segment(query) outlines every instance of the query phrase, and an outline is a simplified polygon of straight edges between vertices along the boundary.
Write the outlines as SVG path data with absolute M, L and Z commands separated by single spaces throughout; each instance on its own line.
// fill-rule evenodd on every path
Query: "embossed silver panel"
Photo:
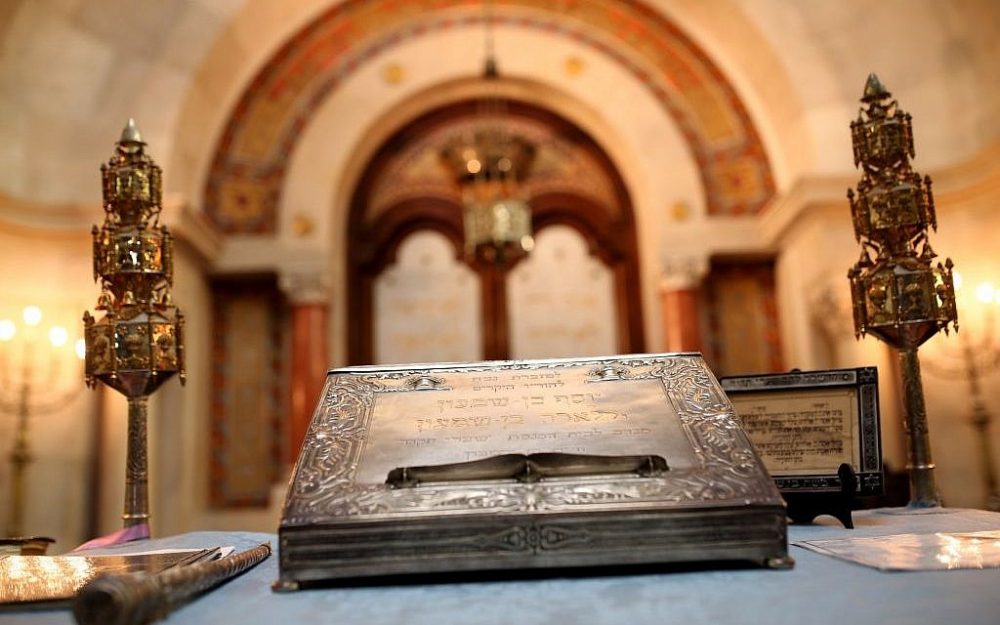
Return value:
M 331 371 L 295 468 L 281 522 L 281 586 L 294 588 L 299 582 L 402 573 L 744 559 L 780 564 L 788 562 L 782 500 L 734 416 L 734 410 L 699 354 L 663 354 L 604 358 L 347 368 Z M 522 483 L 511 480 L 431 482 L 412 488 L 391 488 L 384 483 L 387 473 L 395 467 L 462 462 L 496 454 L 552 452 L 610 455 L 656 454 L 665 458 L 670 470 L 652 477 L 595 475 Z

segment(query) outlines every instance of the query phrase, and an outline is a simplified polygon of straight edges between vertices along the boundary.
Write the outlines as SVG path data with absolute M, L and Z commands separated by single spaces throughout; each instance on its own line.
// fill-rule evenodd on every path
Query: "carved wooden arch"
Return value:
M 424 229 L 439 232 L 451 242 L 457 259 L 465 260 L 463 247 L 462 210 L 459 196 L 453 184 L 393 203 L 372 216 L 369 200 L 398 155 L 429 134 L 454 126 L 457 120 L 477 115 L 476 101 L 462 101 L 425 113 L 395 133 L 379 148 L 364 169 L 352 197 L 348 221 L 348 360 L 353 364 L 371 363 L 374 356 L 373 295 L 375 278 L 396 259 L 398 249 L 410 234 Z M 548 127 L 587 154 L 613 186 L 613 207 L 606 196 L 599 198 L 580 190 L 558 189 L 532 194 L 531 201 L 535 232 L 554 225 L 569 225 L 582 235 L 592 253 L 613 271 L 618 322 L 618 344 L 627 352 L 645 351 L 639 285 L 638 243 L 630 198 L 619 172 L 599 145 L 579 128 L 558 115 L 526 103 L 506 101 L 509 118 L 529 119 Z M 482 309 L 485 315 L 483 354 L 488 359 L 509 358 L 506 313 L 506 269 L 472 265 L 480 279 L 483 292 Z
M 204 200 L 205 212 L 224 233 L 274 233 L 282 185 L 292 150 L 322 102 L 360 66 L 381 53 L 414 38 L 428 36 L 458 27 L 479 25 L 485 18 L 480 0 L 345 0 L 324 11 L 290 38 L 258 71 L 229 117 L 218 144 L 207 179 Z M 663 14 L 639 0 L 494 0 L 491 22 L 567 38 L 598 51 L 642 83 L 675 122 L 699 168 L 709 215 L 756 214 L 775 193 L 772 173 L 760 136 L 734 88 L 705 52 Z

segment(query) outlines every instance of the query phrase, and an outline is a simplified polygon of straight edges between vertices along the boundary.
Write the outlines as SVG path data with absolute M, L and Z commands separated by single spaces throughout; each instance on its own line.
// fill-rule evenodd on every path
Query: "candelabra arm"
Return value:
M 991 510 L 1000 511 L 1000 493 L 997 482 L 994 464 L 992 459 L 993 453 L 991 441 L 989 435 L 989 427 L 991 416 L 983 402 L 981 397 L 973 397 L 972 422 L 976 429 L 980 447 L 980 453 L 981 471 L 984 477 L 984 484 L 986 495 L 986 507 Z
M 25 382 L 20 388 L 17 411 L 17 427 L 13 446 L 10 455 L 10 460 L 12 473 L 11 480 L 11 503 L 9 511 L 7 533 L 10 537 L 19 537 L 23 535 L 23 524 L 25 500 L 25 476 L 27 465 L 32 461 L 28 443 L 29 409 L 30 386 Z
M 126 470 L 126 482 L 123 521 L 124 528 L 149 523 L 147 439 L 147 404 L 148 396 L 128 397 L 128 428 Z
M 980 457 L 981 471 L 984 477 L 984 483 L 986 498 L 986 507 L 991 510 L 1000 510 L 1000 493 L 998 489 L 994 465 L 992 458 L 993 454 L 992 445 L 989 436 L 989 426 L 992 419 L 983 399 L 980 380 L 981 374 L 976 351 L 966 332 L 961 341 L 963 358 L 965 363 L 965 373 L 969 386 L 972 409 L 971 421 L 976 431 L 980 446 Z
M 899 350 L 899 358 L 904 386 L 905 416 L 905 428 L 908 435 L 908 468 L 910 480 L 910 508 L 926 508 L 942 506 L 934 475 L 934 465 L 931 452 L 919 361 L 916 347 L 909 347 Z

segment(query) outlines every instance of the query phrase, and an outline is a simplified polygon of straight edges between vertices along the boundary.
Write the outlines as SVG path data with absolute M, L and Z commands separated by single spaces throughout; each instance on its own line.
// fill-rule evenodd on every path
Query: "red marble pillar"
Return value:
M 666 351 L 673 352 L 701 352 L 702 348 L 698 316 L 698 289 L 688 288 L 686 289 L 663 289 L 661 293 L 663 316 L 663 333 Z
M 701 299 L 701 281 L 707 269 L 707 263 L 688 262 L 682 265 L 670 267 L 665 274 L 660 286 L 663 337 L 665 352 L 703 352 L 700 303 Z
M 313 279 L 305 286 L 299 276 L 291 277 L 282 277 L 282 285 L 290 301 L 291 332 L 290 379 L 290 401 L 288 427 L 287 461 L 291 464 L 296 461 L 315 408 L 320 398 L 327 371 L 330 366 L 328 346 L 329 318 L 329 305 L 327 288 L 316 288 L 320 281 Z

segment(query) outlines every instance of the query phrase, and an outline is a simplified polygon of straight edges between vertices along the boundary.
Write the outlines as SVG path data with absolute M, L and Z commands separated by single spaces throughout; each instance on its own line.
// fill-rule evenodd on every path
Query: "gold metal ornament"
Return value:
M 505 265 L 529 253 L 533 248 L 531 210 L 521 186 L 534 159 L 535 147 L 522 137 L 505 134 L 498 125 L 477 131 L 470 137 L 458 137 L 447 145 L 442 156 L 454 173 L 462 192 L 464 210 L 463 218 L 467 257 L 488 264 Z M 491 120 L 497 125 L 503 121 Z
M 93 388 L 99 380 L 127 397 L 129 407 L 125 498 L 123 519 L 125 527 L 149 523 L 146 421 L 148 396 L 176 373 L 184 383 L 183 316 L 172 302 L 170 291 L 173 279 L 172 239 L 166 227 L 158 222 L 162 206 L 161 170 L 145 152 L 145 145 L 134 121 L 130 118 L 109 162 L 101 166 L 105 217 L 102 227 L 93 227 L 93 259 L 94 277 L 101 289 L 95 309 L 104 315 L 97 320 L 88 312 L 84 313 L 86 351 L 85 370 L 88 387 Z
M 905 423 L 908 439 L 908 469 L 910 477 L 910 507 L 933 507 L 941 505 L 934 477 L 917 348 L 940 330 L 958 329 L 956 304 L 951 261 L 931 263 L 936 256 L 928 241 L 928 229 L 937 229 L 930 177 L 922 177 L 911 168 L 909 159 L 915 156 L 910 115 L 901 110 L 875 74 L 870 74 L 866 83 L 858 118 L 851 125 L 855 166 L 861 165 L 862 177 L 855 190 L 848 190 L 855 234 L 862 247 L 860 259 L 849 272 L 856 337 L 871 334 L 898 350 L 904 386 Z
M 462 194 L 465 245 L 467 257 L 481 264 L 503 267 L 530 253 L 534 246 L 532 231 L 532 212 L 523 184 L 535 159 L 536 147 L 525 138 L 506 131 L 507 104 L 497 93 L 498 70 L 494 53 L 490 14 L 492 6 L 488 2 L 483 5 L 485 30 L 485 58 L 483 76 L 486 93 L 477 103 L 481 127 L 463 136 L 455 137 L 445 145 L 441 155 L 444 164 L 453 172 Z

